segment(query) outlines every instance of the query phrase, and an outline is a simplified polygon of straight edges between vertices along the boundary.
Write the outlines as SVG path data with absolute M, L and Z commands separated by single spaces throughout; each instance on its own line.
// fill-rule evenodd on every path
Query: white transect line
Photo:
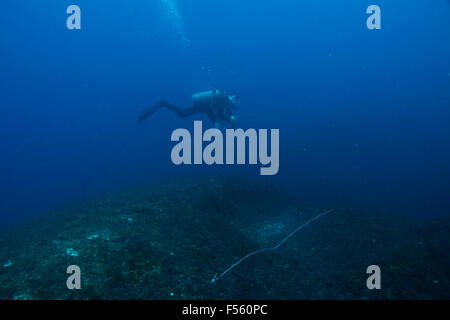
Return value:
M 227 273 L 246 259 L 252 256 L 266 251 L 275 250 L 277 249 L 297 232 L 308 225 L 312 222 L 316 220 L 325 215 L 334 211 L 334 209 L 331 209 L 320 214 L 309 220 L 303 224 L 301 225 L 288 235 L 280 242 L 275 246 L 274 247 L 264 248 L 253 252 L 245 256 L 231 266 L 218 276 L 217 277 L 217 273 L 211 281 L 213 283 L 224 276 Z

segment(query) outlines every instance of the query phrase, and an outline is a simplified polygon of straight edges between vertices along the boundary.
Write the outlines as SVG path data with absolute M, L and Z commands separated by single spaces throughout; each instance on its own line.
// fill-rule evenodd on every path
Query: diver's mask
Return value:
M 237 104 L 239 99 L 238 98 L 236 95 L 229 95 L 228 98 L 229 102 L 235 107 Z

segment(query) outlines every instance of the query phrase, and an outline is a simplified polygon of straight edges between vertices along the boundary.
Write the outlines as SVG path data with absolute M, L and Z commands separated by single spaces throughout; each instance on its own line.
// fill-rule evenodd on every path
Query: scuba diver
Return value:
M 239 100 L 239 95 L 235 93 L 227 93 L 222 90 L 215 89 L 192 95 L 193 104 L 191 107 L 183 109 L 173 105 L 164 100 L 149 108 L 142 110 L 137 121 L 141 122 L 152 114 L 157 110 L 161 108 L 166 108 L 174 112 L 182 118 L 196 114 L 204 114 L 208 116 L 216 128 L 220 127 L 220 121 L 230 122 L 234 129 L 237 123 L 236 117 L 233 113 Z

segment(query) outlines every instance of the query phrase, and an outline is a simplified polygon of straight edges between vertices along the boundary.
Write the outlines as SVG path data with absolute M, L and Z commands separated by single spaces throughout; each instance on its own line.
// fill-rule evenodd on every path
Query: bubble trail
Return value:
M 183 25 L 181 21 L 181 17 L 179 11 L 178 6 L 175 0 L 162 0 L 163 5 L 164 5 L 167 12 L 169 18 L 176 33 L 179 38 L 185 42 L 189 44 L 190 40 L 185 36 L 184 29 Z

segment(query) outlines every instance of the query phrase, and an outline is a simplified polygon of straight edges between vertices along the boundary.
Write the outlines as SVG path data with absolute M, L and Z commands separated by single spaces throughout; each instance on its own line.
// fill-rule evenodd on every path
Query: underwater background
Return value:
M 199 0 L 103 0 L 49 1 L 4 0 L 0 2 L 0 238 L 1 298 L 172 298 L 226 298 L 449 298 L 450 169 L 450 3 L 446 0 L 377 1 Z M 204 126 L 211 125 L 205 117 L 180 118 L 164 109 L 138 125 L 138 112 L 162 99 L 185 108 L 191 104 L 191 95 L 216 86 L 239 93 L 238 128 L 280 128 L 280 172 L 275 176 L 259 176 L 259 166 L 174 166 L 170 159 L 172 131 L 177 128 L 192 129 L 194 118 L 204 120 Z M 242 266 L 247 271 L 230 275 L 229 287 L 223 281 L 217 291 L 211 290 L 209 279 L 248 252 L 278 241 L 308 217 L 331 208 L 337 211 L 300 235 L 280 256 L 266 256 Z M 86 284 L 88 289 L 79 295 L 48 285 L 49 281 L 35 276 L 57 266 L 62 267 L 61 282 L 65 284 L 65 267 L 75 262 L 114 276 L 98 286 Z M 367 265 L 384 263 L 401 276 L 387 275 L 396 285 L 390 292 L 372 294 L 365 287 Z M 66 29 L 66 8 L 74 3 L 81 8 L 81 30 Z M 368 30 L 366 8 L 373 3 L 381 7 L 381 30 Z M 334 254 L 351 243 L 360 245 L 339 264 Z M 332 273 L 341 267 L 355 272 L 349 277 L 360 284 L 352 288 L 345 276 Z M 254 280 L 266 279 L 271 266 L 282 277 L 263 283 Z M 165 255 L 184 257 L 185 270 Z M 310 263 L 300 274 L 292 270 L 300 261 Z M 138 282 L 140 271 L 150 280 L 159 273 L 158 281 Z M 304 243 L 310 243 L 309 252 L 292 253 Z M 130 263 L 114 262 L 118 254 L 129 257 Z M 75 250 L 83 261 L 77 262 L 67 249 Z M 153 265 L 135 257 L 154 257 Z M 185 275 L 185 279 L 169 279 L 169 274 Z M 363 256 L 376 243 L 373 256 Z M 328 267 L 308 275 L 328 261 Z M 154 249 L 140 250 L 153 241 Z M 141 288 L 159 288 L 151 294 Z M 405 285 L 411 277 L 420 282 Z M 306 215 L 298 221 L 295 211 Z M 90 240 L 102 240 L 90 248 Z M 108 281 L 123 283 L 113 288 Z M 37 261 L 48 261 L 29 269 Z M 341 282 L 325 280 L 326 275 Z M 183 283 L 192 289 L 182 291 Z M 85 242 L 74 239 L 81 234 Z M 209 239 L 210 233 L 222 236 Z

